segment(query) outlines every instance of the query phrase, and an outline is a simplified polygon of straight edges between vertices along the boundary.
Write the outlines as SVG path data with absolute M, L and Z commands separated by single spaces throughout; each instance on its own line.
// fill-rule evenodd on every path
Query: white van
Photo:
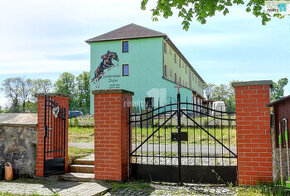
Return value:
M 226 107 L 224 101 L 215 101 L 214 103 L 213 101 L 212 109 L 215 110 L 225 112 L 226 111 Z M 214 114 L 215 113 L 220 115 L 220 113 L 218 112 L 213 111 L 212 114 Z

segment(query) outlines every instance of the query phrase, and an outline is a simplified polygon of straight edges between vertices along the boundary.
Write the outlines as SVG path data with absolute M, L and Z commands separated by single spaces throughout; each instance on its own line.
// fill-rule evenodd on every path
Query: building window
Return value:
M 129 76 L 129 65 L 127 64 L 123 64 L 122 67 L 122 76 Z
M 164 52 L 167 53 L 167 45 L 168 44 L 164 43 Z
M 177 83 L 177 77 L 176 73 L 174 74 L 175 78 L 175 83 Z
M 145 97 L 145 109 L 147 109 L 152 108 L 150 109 L 154 108 L 154 98 L 152 97 Z
M 122 53 L 126 53 L 129 52 L 129 46 L 128 41 L 122 41 Z
M 170 47 L 169 46 L 169 51 L 170 55 L 172 55 L 172 51 Z
M 164 77 L 167 77 L 167 65 L 164 65 Z
M 179 59 L 179 67 L 181 67 L 181 59 Z
M 177 63 L 176 54 L 174 54 L 174 59 L 175 63 Z
M 179 84 L 182 85 L 181 81 L 181 77 L 179 77 Z

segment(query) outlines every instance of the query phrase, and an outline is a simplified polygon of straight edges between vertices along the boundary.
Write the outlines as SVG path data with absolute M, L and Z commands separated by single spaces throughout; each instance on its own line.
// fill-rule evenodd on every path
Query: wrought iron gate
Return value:
M 62 173 L 65 171 L 65 140 L 66 134 L 65 136 L 66 124 L 66 108 L 59 106 L 57 102 L 50 97 L 45 95 L 45 102 L 44 125 L 44 174 L 45 176 Z
M 172 103 L 162 106 L 158 102 L 158 107 L 150 110 L 142 110 L 138 112 L 129 113 L 130 161 L 130 174 L 131 178 L 145 180 L 159 181 L 183 183 L 217 183 L 221 184 L 230 182 L 236 184 L 237 182 L 237 163 L 236 144 L 235 113 L 231 113 L 220 110 L 215 110 L 210 107 L 187 102 L 180 102 L 180 94 L 177 94 L 177 103 Z

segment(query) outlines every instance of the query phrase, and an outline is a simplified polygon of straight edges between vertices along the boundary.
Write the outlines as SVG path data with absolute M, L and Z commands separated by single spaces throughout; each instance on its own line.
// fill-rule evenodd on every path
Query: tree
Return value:
M 19 106 L 20 102 L 20 97 L 22 92 L 21 91 L 21 87 L 23 82 L 21 78 L 20 77 L 17 77 L 13 78 L 8 78 L 4 80 L 2 84 L 1 91 L 3 91 L 5 95 L 11 102 L 12 103 L 10 108 L 10 112 L 19 112 L 20 110 Z
M 47 93 L 51 92 L 52 88 L 52 84 L 51 80 L 47 79 L 35 79 L 37 80 L 33 80 L 33 94 L 42 93 Z
M 202 0 L 204 1 L 196 0 L 170 0 L 172 1 L 164 0 L 158 0 L 156 6 L 151 10 L 152 12 L 153 21 L 157 21 L 161 14 L 166 19 L 173 15 L 173 9 L 176 9 L 178 12 L 178 17 L 181 17 L 183 19 L 182 23 L 183 29 L 188 30 L 194 16 L 199 23 L 205 24 L 208 17 L 215 16 L 216 12 L 221 12 L 225 15 L 227 15 L 231 6 L 236 5 L 243 5 L 245 2 L 242 0 Z M 271 16 L 263 12 L 264 0 L 249 0 L 246 6 L 246 12 L 252 12 L 253 15 L 262 19 L 262 24 L 264 25 L 271 20 Z M 141 0 L 141 9 L 145 10 L 148 0 Z M 277 17 L 282 18 L 283 16 L 276 14 L 273 16 Z
M 68 94 L 70 96 L 69 107 L 72 108 L 74 107 L 75 103 L 75 96 L 74 96 L 76 91 L 75 78 L 76 77 L 72 74 L 67 72 L 63 72 L 65 73 L 62 73 L 54 85 L 55 89 L 55 92 L 58 93 Z
M 22 103 L 22 112 L 25 112 L 26 110 L 26 103 L 32 96 L 31 91 L 32 93 L 33 83 L 31 79 L 26 79 L 28 80 L 21 79 L 20 86 L 20 92 L 19 96 L 20 100 Z
M 90 78 L 90 73 L 88 72 L 83 72 L 83 73 L 76 77 L 76 90 L 77 88 L 76 97 L 76 106 L 85 113 L 89 113 L 90 99 L 90 90 L 89 86 Z
M 217 86 L 211 83 L 208 84 L 205 84 L 205 90 L 204 88 L 205 96 L 208 100 L 211 100 L 213 95 L 214 88 Z
M 205 92 L 206 98 L 209 99 L 217 101 L 224 101 L 227 106 L 227 111 L 230 112 L 234 112 L 235 110 L 235 93 L 233 88 L 231 84 L 232 83 L 231 81 L 229 85 L 223 84 L 218 85 L 210 84 L 210 83 L 206 85 Z
M 284 88 L 288 83 L 288 79 L 286 78 L 282 78 L 280 79 L 279 79 L 277 83 L 273 82 L 273 87 L 271 91 L 271 99 L 272 101 L 275 100 L 279 99 L 284 96 Z

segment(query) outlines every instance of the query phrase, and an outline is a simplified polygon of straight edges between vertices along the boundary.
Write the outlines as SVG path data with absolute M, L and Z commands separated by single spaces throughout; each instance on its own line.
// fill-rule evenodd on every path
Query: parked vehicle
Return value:
M 226 107 L 224 101 L 215 101 L 214 103 L 213 101 L 212 109 L 215 110 L 217 110 L 215 111 L 213 111 L 212 114 L 221 115 L 221 113 L 219 112 L 218 111 L 225 112 L 226 111 Z
M 72 118 L 80 116 L 83 116 L 83 113 L 80 111 L 69 111 L 69 119 Z

